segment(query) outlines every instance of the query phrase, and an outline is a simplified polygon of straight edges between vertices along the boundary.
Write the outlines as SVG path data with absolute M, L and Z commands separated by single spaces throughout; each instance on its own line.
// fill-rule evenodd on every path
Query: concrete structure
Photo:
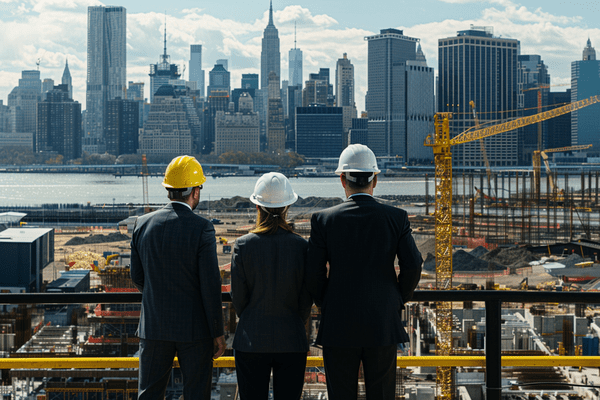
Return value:
M 321 78 L 320 74 L 315 74 L 311 73 L 302 90 L 302 107 L 308 107 L 312 105 L 318 105 L 316 104 L 327 106 L 328 102 L 328 93 L 329 85 L 327 80 Z
M 327 157 L 338 158 L 343 148 L 343 112 L 341 107 L 327 107 L 323 105 L 315 105 L 308 107 L 297 107 L 296 112 L 296 152 L 306 157 L 311 157 L 320 158 Z
M 239 99 L 239 112 L 232 113 L 232 112 L 217 111 L 215 118 L 215 154 L 219 155 L 226 152 L 233 151 L 241 151 L 247 153 L 256 153 L 260 151 L 259 123 L 258 114 L 253 111 L 253 100 L 248 93 L 242 93 Z
M 57 86 L 46 94 L 46 100 L 37 104 L 37 130 L 34 143 L 34 151 L 39 152 L 53 152 L 64 157 L 64 161 L 80 158 L 82 153 L 81 114 L 81 104 L 70 98 L 68 85 L 62 84 Z
M 138 101 L 117 98 L 107 102 L 106 143 L 106 149 L 108 153 L 117 156 L 124 154 L 136 154 L 139 146 L 138 145 L 140 109 Z
M 437 112 L 452 112 L 455 116 L 450 123 L 450 134 L 454 136 L 474 126 L 474 119 L 468 102 L 474 101 L 479 115 L 480 122 L 509 120 L 518 117 L 518 87 L 517 66 L 520 43 L 515 39 L 494 37 L 492 27 L 471 27 L 471 29 L 459 31 L 456 36 L 439 39 L 438 71 L 439 77 L 437 104 Z M 518 164 L 519 146 L 517 130 L 484 139 L 488 159 L 491 166 L 513 166 Z M 462 166 L 485 166 L 479 142 L 475 141 L 453 147 L 453 163 Z
M 369 140 L 370 146 L 377 156 L 396 156 L 406 159 L 419 159 L 423 156 L 410 154 L 416 150 L 412 144 L 420 139 L 424 130 L 429 129 L 433 115 L 433 69 L 427 67 L 423 53 L 416 47 L 419 39 L 406 36 L 400 29 L 382 29 L 379 34 L 364 38 L 368 41 L 368 90 L 366 98 L 366 109 L 369 120 Z
M 269 73 L 274 72 L 279 77 L 281 76 L 280 67 L 280 43 L 278 33 L 278 31 L 273 22 L 273 13 L 272 0 L 270 4 L 268 24 L 264 31 L 262 40 L 261 55 L 261 64 L 260 89 L 267 89 L 269 85 Z
M 600 60 L 596 60 L 596 53 L 589 38 L 583 52 L 583 60 L 571 62 L 571 101 L 573 102 L 587 98 L 596 95 L 600 95 Z M 592 148 L 588 150 L 588 154 L 594 156 L 600 155 L 600 136 L 598 133 L 598 126 L 600 126 L 600 106 L 595 104 L 579 110 L 571 112 L 571 145 L 582 145 L 593 144 Z
M 2 272 L 0 276 L 0 288 L 9 290 L 14 289 L 24 292 L 40 292 L 43 282 L 42 271 L 46 266 L 54 261 L 54 229 L 40 228 L 10 228 L 0 232 L 0 268 Z
M 107 101 L 119 97 L 124 97 L 124 91 L 126 87 L 126 8 L 120 7 L 89 6 L 88 11 L 87 55 L 86 112 L 83 143 L 83 151 L 89 153 L 104 153 L 106 149 L 104 137 L 105 131 L 105 109 Z
M 36 70 L 30 70 L 28 71 L 22 71 L 22 77 L 19 81 L 18 86 L 13 89 L 8 96 L 8 105 L 10 109 L 10 125 L 9 130 L 12 132 L 36 132 L 37 104 L 41 99 L 42 83 L 40 79 L 40 72 Z
M 17 147 L 24 148 L 30 151 L 33 151 L 35 133 L 18 133 L 4 132 L 0 132 L 0 149 L 10 147 Z
M 155 95 L 155 101 L 151 105 L 150 111 L 148 119 L 140 133 L 139 138 L 139 153 L 149 155 L 161 155 L 168 159 L 183 154 L 191 154 L 192 150 L 192 136 L 184 106 L 180 100 L 176 98 L 173 86 L 169 85 L 165 85 L 158 90 Z

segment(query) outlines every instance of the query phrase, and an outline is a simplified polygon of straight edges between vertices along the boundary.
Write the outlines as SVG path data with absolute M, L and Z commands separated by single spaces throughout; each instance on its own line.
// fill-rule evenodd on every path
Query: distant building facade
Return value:
M 106 148 L 105 143 L 105 108 L 108 101 L 117 97 L 124 97 L 124 90 L 126 86 L 126 8 L 120 7 L 89 6 L 88 11 L 87 57 L 86 108 L 86 112 L 83 143 L 83 151 L 90 153 L 104 153 Z
M 258 90 L 259 88 L 259 78 L 258 74 L 242 74 L 241 84 L 241 88 L 244 89 L 253 89 Z
M 548 143 L 547 148 L 552 148 L 567 147 L 572 145 L 571 140 L 572 137 L 571 132 L 571 115 L 569 113 L 553 118 L 548 120 Z M 564 92 L 549 92 L 548 97 L 548 105 L 552 108 L 563 106 L 571 102 L 571 88 Z
M 366 98 L 366 109 L 368 117 L 368 143 L 377 156 L 387 156 L 402 157 L 405 162 L 420 162 L 424 153 L 413 144 L 419 141 L 422 148 L 423 132 L 428 129 L 431 133 L 434 109 L 434 79 L 433 68 L 428 68 L 419 44 L 419 39 L 404 35 L 403 31 L 395 29 L 382 29 L 379 34 L 367 37 L 368 45 L 368 90 Z
M 338 107 L 342 107 L 343 111 L 344 137 L 346 145 L 347 143 L 347 135 L 352 125 L 352 120 L 356 117 L 357 111 L 355 106 L 354 71 L 354 67 L 350 60 L 347 57 L 347 53 L 343 53 L 343 58 L 338 59 L 336 66 L 335 92 L 336 106 Z
M 209 84 L 207 90 L 208 96 L 211 96 L 213 91 L 226 91 L 229 95 L 230 91 L 230 72 L 221 64 L 215 64 L 214 68 L 209 72 Z
M 57 86 L 46 94 L 46 99 L 38 104 L 37 109 L 37 130 L 34 143 L 34 151 L 39 152 L 52 152 L 63 156 L 65 161 L 76 159 L 81 157 L 82 152 L 81 115 L 81 104 L 72 100 L 69 96 L 69 90 L 68 85 L 62 84 Z
M 439 77 L 437 104 L 437 112 L 452 112 L 456 117 L 450 121 L 451 137 L 473 127 L 475 123 L 469 103 L 473 101 L 477 108 L 480 122 L 493 121 L 504 121 L 518 117 L 518 84 L 517 67 L 520 42 L 515 39 L 495 37 L 491 28 L 472 27 L 471 29 L 458 32 L 457 36 L 439 39 L 438 71 Z M 511 166 L 518 165 L 519 159 L 518 131 L 511 131 L 483 139 L 490 166 Z M 479 142 L 475 141 L 453 147 L 453 163 L 463 166 L 485 166 Z
M 10 132 L 28 132 L 35 133 L 37 128 L 36 117 L 37 119 L 37 103 L 41 101 L 42 83 L 40 77 L 40 72 L 36 70 L 27 70 L 22 72 L 22 77 L 19 81 L 19 85 L 11 91 L 8 96 L 8 104 L 10 111 Z
M 592 45 L 589 38 L 583 52 L 583 59 L 580 61 L 574 61 L 571 65 L 571 101 L 574 102 L 600 94 L 600 61 L 596 59 L 596 52 Z M 591 144 L 594 146 L 588 150 L 588 154 L 596 156 L 600 155 L 600 135 L 597 130 L 600 125 L 600 105 L 594 104 L 571 113 L 571 141 L 572 145 L 584 145 Z
M 139 138 L 139 153 L 149 155 L 161 155 L 167 158 L 183 154 L 191 154 L 192 148 L 192 137 L 184 106 L 180 100 L 175 97 L 175 93 L 173 87 L 169 85 L 160 87 L 155 94 L 155 101 L 151 104 L 148 119 L 140 133 Z
M 256 153 L 260 151 L 259 123 L 258 114 L 253 111 L 253 101 L 249 94 L 244 92 L 239 99 L 239 112 L 233 112 L 217 111 L 215 118 L 215 154 L 218 155 L 231 151 L 239 151 L 247 153 Z
M 68 60 L 65 61 L 65 66 L 61 80 L 61 84 L 66 85 L 67 85 L 69 98 L 73 99 L 73 94 L 72 79 L 68 65 Z
M 288 54 L 289 62 L 288 60 L 289 66 L 289 86 L 302 86 L 303 74 L 303 55 L 302 51 L 294 46 L 294 49 L 290 49 Z
M 208 96 L 208 101 L 204 110 L 202 144 L 200 151 L 203 154 L 209 154 L 214 151 L 215 139 L 215 119 L 218 111 L 229 111 L 230 96 L 226 90 L 215 90 Z
M 267 125 L 267 150 L 270 152 L 281 151 L 285 150 L 285 137 L 284 114 L 282 101 L 280 95 L 279 78 L 274 72 L 270 72 L 269 77 L 269 86 L 268 91 L 269 95 L 268 102 Z
M 324 158 L 328 157 L 337 158 L 343 149 L 343 112 L 341 107 L 328 107 L 324 105 L 315 105 L 308 107 L 298 107 L 296 110 L 296 152 L 306 157 L 313 157 Z
M 125 154 L 136 154 L 138 149 L 139 131 L 139 101 L 117 98 L 107 102 L 107 118 L 106 141 L 107 153 L 117 156 Z

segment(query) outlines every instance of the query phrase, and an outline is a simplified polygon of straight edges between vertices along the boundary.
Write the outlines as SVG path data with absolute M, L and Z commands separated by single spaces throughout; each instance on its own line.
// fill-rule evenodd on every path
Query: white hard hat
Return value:
M 296 202 L 299 196 L 294 192 L 288 179 L 283 174 L 276 172 L 270 172 L 260 177 L 256 183 L 253 194 L 250 197 L 250 201 L 258 205 L 269 208 L 276 208 L 288 206 Z
M 370 172 L 376 174 L 381 173 L 377 166 L 377 161 L 373 151 L 366 146 L 361 144 L 350 144 L 341 154 L 339 160 L 338 167 L 335 173 L 339 175 L 349 172 Z

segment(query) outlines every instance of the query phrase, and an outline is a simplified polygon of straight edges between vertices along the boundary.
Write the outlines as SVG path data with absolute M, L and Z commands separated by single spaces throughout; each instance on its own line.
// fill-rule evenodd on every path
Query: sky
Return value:
M 556 91 L 565 91 L 570 83 L 571 61 L 580 60 L 588 37 L 600 49 L 600 1 L 514 0 L 377 0 L 373 1 L 273 0 L 274 22 L 279 31 L 282 79 L 288 79 L 288 51 L 294 47 L 294 22 L 297 27 L 297 47 L 304 51 L 303 80 L 321 68 L 330 68 L 333 83 L 336 61 L 346 53 L 355 67 L 356 102 L 359 112 L 364 109 L 364 99 L 367 89 L 367 42 L 363 39 L 386 28 L 402 29 L 405 35 L 419 39 L 428 64 L 437 71 L 437 39 L 455 36 L 457 31 L 467 29 L 472 25 L 493 27 L 495 36 L 520 40 L 521 54 L 540 54 L 550 73 Z M 67 58 L 73 80 L 74 98 L 85 106 L 87 7 L 91 5 L 118 5 L 127 8 L 127 81 L 146 82 L 145 97 L 149 97 L 149 64 L 157 63 L 162 52 L 166 12 L 167 44 L 171 62 L 186 67 L 184 78 L 188 79 L 189 44 L 203 44 L 203 64 L 208 82 L 208 73 L 217 59 L 228 59 L 232 88 L 240 87 L 242 73 L 260 73 L 261 38 L 268 21 L 268 0 L 261 9 L 256 2 L 236 0 L 202 1 L 180 0 L 173 2 L 154 0 L 137 1 L 123 0 L 117 3 L 103 3 L 93 0 L 0 0 L 0 95 L 5 105 L 9 93 L 18 83 L 22 70 L 36 69 L 38 60 L 42 79 L 49 78 L 59 84 Z

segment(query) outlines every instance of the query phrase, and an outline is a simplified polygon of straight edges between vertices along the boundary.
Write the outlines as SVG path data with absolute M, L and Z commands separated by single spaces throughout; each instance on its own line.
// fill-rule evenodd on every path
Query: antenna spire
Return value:
M 295 27 L 294 34 L 294 49 L 298 48 L 296 46 L 296 22 L 295 20 L 294 29 Z
M 269 23 L 267 24 L 271 26 L 274 25 L 273 20 L 273 15 L 272 0 L 270 0 L 269 18 Z
M 167 19 L 166 10 L 165 12 L 165 19 L 164 36 L 164 56 L 165 60 L 167 56 L 167 42 L 166 33 Z

